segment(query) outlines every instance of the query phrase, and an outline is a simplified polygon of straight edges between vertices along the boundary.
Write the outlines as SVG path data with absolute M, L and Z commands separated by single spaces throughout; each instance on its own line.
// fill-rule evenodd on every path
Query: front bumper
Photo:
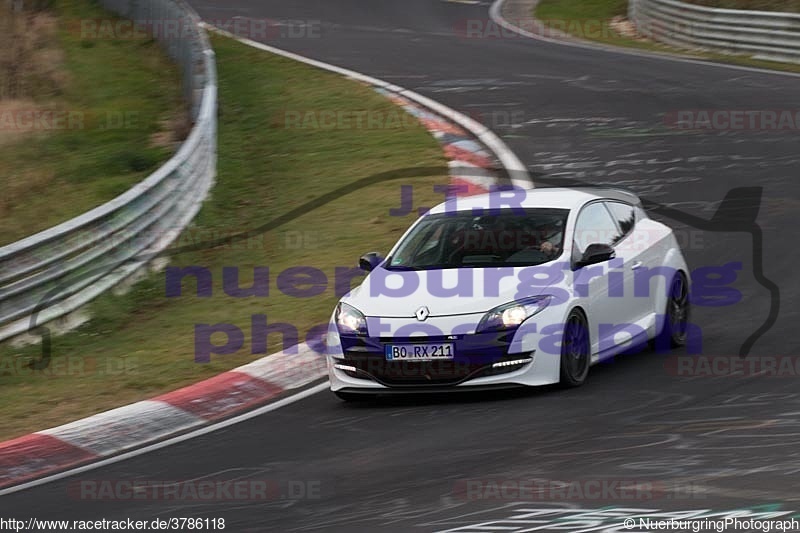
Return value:
M 377 394 L 394 396 L 408 394 L 434 394 L 458 392 L 461 393 L 471 393 L 514 390 L 523 389 L 527 386 L 516 383 L 492 383 L 480 385 L 467 384 L 455 387 L 453 386 L 429 385 L 422 387 L 385 387 L 377 388 L 355 387 L 352 386 L 335 389 L 338 392 L 342 392 L 350 394 L 361 394 L 367 396 Z
M 530 365 L 534 358 L 534 352 L 509 354 L 509 347 L 513 339 L 513 332 L 415 337 L 378 337 L 340 336 L 341 348 L 341 357 L 331 358 L 332 369 L 347 378 L 368 381 L 390 388 L 422 388 L 460 385 L 476 379 L 513 373 Z M 415 343 L 453 343 L 455 357 L 450 360 L 420 361 L 403 361 L 385 360 L 385 346 L 389 344 L 411 344 Z
M 468 316 L 460 315 L 429 318 L 424 327 L 412 319 L 382 319 L 379 328 L 368 319 L 368 334 L 364 336 L 340 334 L 332 316 L 329 326 L 327 344 L 330 383 L 332 391 L 361 389 L 376 393 L 384 392 L 450 390 L 479 386 L 512 385 L 536 386 L 557 383 L 559 379 L 560 349 L 550 345 L 554 335 L 541 332 L 549 325 L 563 321 L 563 306 L 551 306 L 535 316 L 536 322 L 513 331 L 476 333 L 475 328 L 483 313 Z M 445 342 L 454 344 L 454 359 L 430 362 L 386 361 L 385 344 L 432 343 Z M 412 326 L 422 334 L 407 329 Z

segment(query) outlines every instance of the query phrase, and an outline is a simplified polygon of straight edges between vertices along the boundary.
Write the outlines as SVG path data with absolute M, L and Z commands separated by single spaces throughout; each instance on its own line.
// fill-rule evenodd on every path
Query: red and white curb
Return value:
M 288 391 L 299 389 L 328 375 L 326 357 L 305 344 L 271 355 L 198 383 L 146 400 L 107 411 L 73 422 L 0 443 L 0 494 L 12 490 L 7 488 L 49 476 L 83 465 L 113 460 L 107 459 L 167 440 L 178 441 L 185 434 L 272 402 Z M 524 166 L 494 133 L 470 118 L 426 97 L 374 78 L 307 58 L 210 28 L 246 44 L 369 84 L 413 115 L 439 140 L 448 159 L 451 184 L 461 186 L 461 196 L 487 192 L 504 177 L 517 187 L 531 188 L 533 185 Z
M 0 443 L 0 489 L 96 460 L 111 456 L 197 428 L 266 403 L 291 390 L 298 389 L 327 375 L 327 364 L 324 355 L 316 352 L 304 343 L 292 349 L 268 356 L 201 382 L 154 398 L 117 408 L 66 424 Z

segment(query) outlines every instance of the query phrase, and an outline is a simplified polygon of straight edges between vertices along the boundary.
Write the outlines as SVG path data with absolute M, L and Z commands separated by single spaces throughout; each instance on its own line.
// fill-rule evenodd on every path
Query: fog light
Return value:
M 493 364 L 491 368 L 498 368 L 525 364 L 534 360 L 531 358 L 524 358 L 526 359 L 521 359 L 505 361 L 498 362 Z

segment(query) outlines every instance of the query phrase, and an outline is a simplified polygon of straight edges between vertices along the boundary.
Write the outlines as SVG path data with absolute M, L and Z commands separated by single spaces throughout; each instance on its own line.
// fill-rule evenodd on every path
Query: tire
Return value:
M 366 394 L 349 392 L 341 391 L 334 391 L 334 394 L 340 399 L 347 402 L 366 402 L 371 401 L 375 399 L 375 394 Z
M 690 303 L 688 282 L 685 274 L 679 272 L 671 281 L 664 313 L 664 319 L 661 331 L 653 341 L 653 347 L 657 350 L 667 350 L 685 346 L 687 341 L 688 324 L 690 315 Z
M 569 315 L 565 323 L 561 349 L 560 372 L 560 382 L 563 387 L 577 387 L 583 385 L 587 377 L 591 360 L 591 347 L 587 320 L 582 312 L 574 310 Z

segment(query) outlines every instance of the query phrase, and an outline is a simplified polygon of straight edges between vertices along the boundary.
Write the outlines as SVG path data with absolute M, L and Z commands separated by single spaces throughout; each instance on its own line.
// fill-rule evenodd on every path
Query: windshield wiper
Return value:
M 409 266 L 403 265 L 391 265 L 383 268 L 387 269 L 385 270 L 394 271 L 414 271 L 421 270 L 420 268 L 416 267 Z

